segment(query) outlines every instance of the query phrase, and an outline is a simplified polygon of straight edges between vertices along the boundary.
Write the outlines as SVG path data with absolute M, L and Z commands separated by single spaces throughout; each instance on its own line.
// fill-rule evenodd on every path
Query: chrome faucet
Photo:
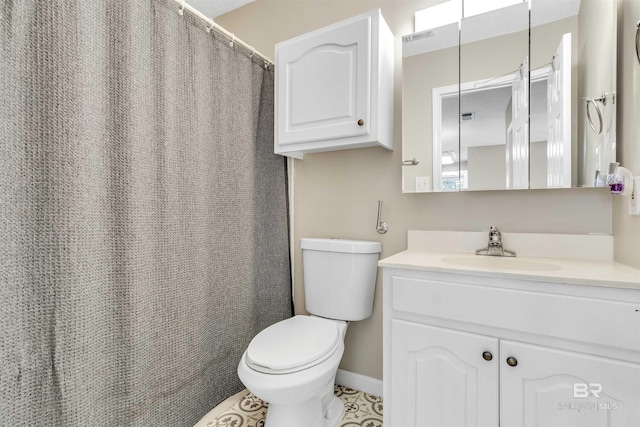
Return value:
M 482 249 L 476 250 L 476 255 L 496 256 L 500 256 L 515 257 L 516 253 L 512 251 L 504 249 L 502 242 L 501 231 L 496 227 L 491 225 L 489 233 L 489 238 L 488 242 L 487 247 Z

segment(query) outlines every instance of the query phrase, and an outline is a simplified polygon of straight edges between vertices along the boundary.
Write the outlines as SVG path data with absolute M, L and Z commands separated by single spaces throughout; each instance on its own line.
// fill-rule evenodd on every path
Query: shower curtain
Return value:
M 236 375 L 237 363 L 250 340 L 260 329 L 291 315 L 285 162 L 273 153 L 273 68 L 247 50 L 237 46 L 187 12 L 181 17 L 178 4 L 171 0 L 0 0 L 0 369 L 0 426 L 146 426 L 191 426 L 220 401 L 243 388 Z

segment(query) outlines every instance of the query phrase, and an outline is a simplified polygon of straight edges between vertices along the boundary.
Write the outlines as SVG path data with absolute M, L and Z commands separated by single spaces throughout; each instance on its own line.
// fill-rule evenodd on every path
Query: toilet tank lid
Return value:
M 381 242 L 339 239 L 321 238 L 302 238 L 300 241 L 300 248 L 302 249 L 322 251 L 348 253 L 361 253 L 365 254 L 372 253 L 381 253 Z

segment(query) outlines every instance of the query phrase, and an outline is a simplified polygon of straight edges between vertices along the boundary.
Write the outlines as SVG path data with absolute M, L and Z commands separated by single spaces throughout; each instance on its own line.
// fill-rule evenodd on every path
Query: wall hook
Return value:
M 387 224 L 381 220 L 382 207 L 383 201 L 378 201 L 378 212 L 377 216 L 376 231 L 380 234 L 386 234 L 389 228 Z
M 637 27 L 635 41 L 636 54 L 639 64 L 640 62 L 640 21 L 637 22 Z

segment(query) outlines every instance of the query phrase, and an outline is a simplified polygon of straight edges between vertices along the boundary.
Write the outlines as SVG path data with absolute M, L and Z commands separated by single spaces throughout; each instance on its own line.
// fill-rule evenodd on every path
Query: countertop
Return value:
M 559 283 L 609 287 L 640 290 L 640 270 L 611 261 L 566 259 L 560 258 L 518 257 L 511 258 L 479 256 L 471 252 L 432 252 L 416 250 L 407 250 L 378 261 L 379 267 L 428 271 L 503 278 Z M 468 263 L 481 265 L 463 265 Z

